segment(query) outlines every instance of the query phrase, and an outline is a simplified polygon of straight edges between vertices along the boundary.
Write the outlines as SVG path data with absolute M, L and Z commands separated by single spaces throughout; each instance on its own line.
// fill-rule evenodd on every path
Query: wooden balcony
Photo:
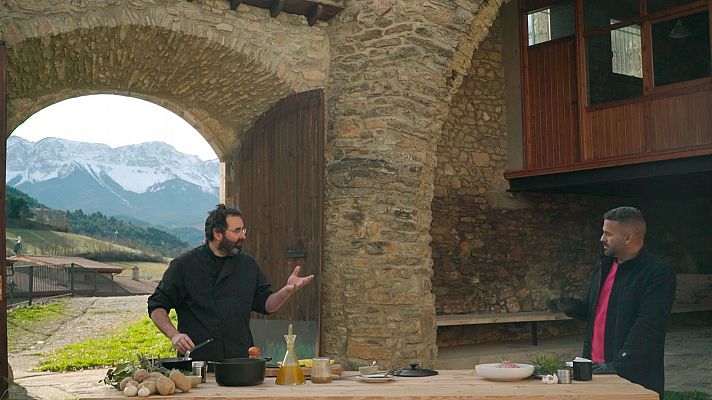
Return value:
M 667 180 L 673 183 L 688 182 L 708 192 L 712 181 L 712 71 L 697 79 L 656 86 L 653 62 L 648 50 L 652 47 L 649 33 L 652 25 L 664 19 L 670 20 L 694 13 L 711 13 L 709 0 L 701 1 L 648 17 L 642 14 L 634 20 L 640 27 L 642 48 L 643 77 L 638 79 L 642 94 L 622 100 L 590 104 L 588 74 L 592 67 L 586 64 L 586 40 L 592 37 L 602 38 L 621 27 L 631 26 L 621 23 L 586 31 L 583 26 L 583 0 L 575 0 L 575 28 L 571 35 L 530 46 L 527 35 L 527 16 L 548 5 L 553 7 L 563 2 L 520 0 L 520 17 L 522 66 L 523 156 L 522 169 L 505 173 L 513 190 L 596 191 L 607 184 L 615 182 L 627 182 L 639 187 L 658 185 Z M 609 71 L 605 78 L 624 80 L 632 77 Z M 609 57 L 604 64 L 600 68 L 611 68 Z

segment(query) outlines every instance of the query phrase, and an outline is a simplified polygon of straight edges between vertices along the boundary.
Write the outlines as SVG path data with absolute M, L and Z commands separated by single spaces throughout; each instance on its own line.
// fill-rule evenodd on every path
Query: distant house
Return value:
M 125 270 L 123 268 L 79 257 L 20 255 L 7 258 L 13 262 L 16 273 L 14 277 L 15 284 L 22 288 L 29 290 L 29 278 L 24 278 L 27 273 L 21 274 L 22 267 L 36 266 L 44 268 L 33 273 L 32 282 L 34 292 L 42 291 L 43 287 L 47 288 L 52 287 L 51 291 L 56 291 L 56 285 L 61 286 L 75 294 L 84 295 L 126 295 L 149 294 L 153 292 L 157 284 L 154 282 L 140 281 L 127 277 L 116 276 Z
M 46 208 L 34 208 L 32 211 L 35 216 L 30 219 L 39 224 L 54 227 L 60 230 L 66 231 L 69 227 L 69 223 L 65 212 L 58 210 Z

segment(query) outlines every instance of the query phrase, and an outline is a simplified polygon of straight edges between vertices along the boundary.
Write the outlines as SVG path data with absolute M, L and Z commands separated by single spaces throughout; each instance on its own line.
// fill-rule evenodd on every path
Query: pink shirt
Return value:
M 605 329 L 608 306 L 611 290 L 614 282 L 618 267 L 618 262 L 616 259 L 599 293 L 598 299 L 595 310 L 595 314 L 593 327 L 592 348 L 592 362 L 605 362 L 604 348 L 605 338 Z

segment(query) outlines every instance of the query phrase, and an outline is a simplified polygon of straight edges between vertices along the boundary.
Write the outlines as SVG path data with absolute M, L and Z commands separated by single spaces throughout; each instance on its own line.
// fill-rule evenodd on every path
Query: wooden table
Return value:
M 218 386 L 209 374 L 207 382 L 199 385 L 187 393 L 179 393 L 169 396 L 150 395 L 149 399 L 201 399 L 211 400 L 234 399 L 264 400 L 287 399 L 366 400 L 427 399 L 447 399 L 470 400 L 493 399 L 535 399 L 539 400 L 564 399 L 609 400 L 613 399 L 630 400 L 658 400 L 658 394 L 615 375 L 595 375 L 592 381 L 567 384 L 545 385 L 538 380 L 530 379 L 514 382 L 499 382 L 489 381 L 477 376 L 473 370 L 441 370 L 439 375 L 430 377 L 402 378 L 389 382 L 367 383 L 358 381 L 355 376 L 345 376 L 328 384 L 313 384 L 308 381 L 306 385 L 294 386 L 285 386 L 275 385 L 274 378 L 267 378 L 262 385 L 247 387 L 228 387 Z M 109 387 L 104 393 L 96 393 L 86 399 L 127 399 L 118 391 Z

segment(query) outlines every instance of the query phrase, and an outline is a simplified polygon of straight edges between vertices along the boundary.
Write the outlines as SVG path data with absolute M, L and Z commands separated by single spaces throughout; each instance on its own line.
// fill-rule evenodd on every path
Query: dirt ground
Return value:
M 58 320 L 22 334 L 20 338 L 8 338 L 11 342 L 17 340 L 16 346 L 21 349 L 9 353 L 9 361 L 14 371 L 15 385 L 11 386 L 10 399 L 63 399 L 83 397 L 106 389 L 99 381 L 106 375 L 106 369 L 89 370 L 70 373 L 52 373 L 31 371 L 40 360 L 41 354 L 87 339 L 101 336 L 108 331 L 140 318 L 146 314 L 146 296 L 71 298 L 65 315 Z M 673 390 L 702 390 L 712 395 L 712 324 L 674 328 L 668 334 L 666 344 L 666 388 Z M 509 359 L 518 359 L 517 354 L 525 355 L 533 351 L 530 344 L 501 344 L 491 347 L 481 346 L 441 349 L 435 367 L 439 369 L 457 369 L 472 368 L 475 363 L 486 362 L 490 358 L 501 360 L 504 354 L 510 354 Z M 536 347 L 535 351 L 580 352 L 580 338 L 561 338 Z
M 9 337 L 8 341 L 12 343 L 8 361 L 13 370 L 16 385 L 11 388 L 11 398 L 50 398 L 54 399 L 71 397 L 58 392 L 48 397 L 43 397 L 47 394 L 41 391 L 33 393 L 32 385 L 23 386 L 23 382 L 52 382 L 55 378 L 59 381 L 64 374 L 32 371 L 41 359 L 42 354 L 91 338 L 99 337 L 112 330 L 147 315 L 147 295 L 137 296 L 105 297 L 69 297 L 69 305 L 61 317 L 23 332 L 19 337 Z M 98 379 L 94 379 L 92 384 L 97 385 Z

